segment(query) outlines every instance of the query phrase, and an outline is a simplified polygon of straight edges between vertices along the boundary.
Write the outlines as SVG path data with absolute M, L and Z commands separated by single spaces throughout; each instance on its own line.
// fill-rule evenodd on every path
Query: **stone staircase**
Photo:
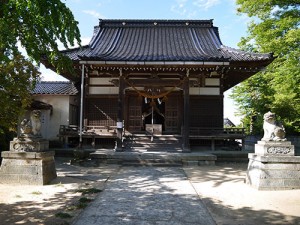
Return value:
M 129 152 L 182 152 L 182 137 L 179 135 L 158 135 L 154 136 L 145 134 L 132 134 L 130 135 L 126 135 L 124 141 L 124 151 Z
M 116 164 L 120 164 L 126 166 L 171 166 L 194 165 L 214 165 L 217 157 L 211 154 L 196 152 L 198 153 L 186 152 L 182 152 L 182 137 L 179 135 L 158 135 L 154 136 L 145 134 L 131 134 L 129 135 L 124 135 L 124 147 L 122 151 L 116 151 L 105 149 L 97 149 L 94 153 L 90 153 L 91 159 L 99 163 Z

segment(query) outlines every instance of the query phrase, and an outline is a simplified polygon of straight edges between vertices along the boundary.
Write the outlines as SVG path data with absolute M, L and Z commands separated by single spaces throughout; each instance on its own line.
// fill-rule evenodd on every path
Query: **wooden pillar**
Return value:
M 183 123 L 183 127 L 182 134 L 183 142 L 182 147 L 184 152 L 190 152 L 189 138 L 190 122 L 190 105 L 189 86 L 189 79 L 188 75 L 189 71 L 187 71 L 187 75 L 184 79 L 183 87 L 184 103 L 184 108 Z
M 84 96 L 84 82 L 85 70 L 85 66 L 86 65 L 82 64 L 82 68 L 81 81 L 81 90 L 80 95 L 81 93 L 80 102 L 80 116 L 79 133 L 79 146 L 78 146 L 81 150 L 82 146 L 82 141 L 83 125 L 83 112 Z
M 115 151 L 122 151 L 123 149 L 123 131 L 124 123 L 123 125 L 124 117 L 123 113 L 124 99 L 124 95 L 125 81 L 123 76 L 122 75 L 122 71 L 120 68 L 119 86 L 118 104 L 117 123 L 117 139 L 116 144 Z

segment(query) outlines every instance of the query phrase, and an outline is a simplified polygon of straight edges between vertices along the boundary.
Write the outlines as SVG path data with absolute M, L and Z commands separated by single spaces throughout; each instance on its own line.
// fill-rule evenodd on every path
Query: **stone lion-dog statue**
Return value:
M 33 110 L 31 113 L 30 118 L 32 129 L 32 134 L 35 136 L 41 136 L 41 131 L 40 133 L 41 127 L 41 111 L 39 110 Z
M 262 139 L 264 141 L 284 141 L 286 140 L 285 135 L 285 130 L 283 126 L 280 122 L 276 121 L 276 117 L 275 113 L 273 113 L 269 111 L 270 112 L 265 113 L 264 116 L 264 121 L 263 125 L 264 135 Z

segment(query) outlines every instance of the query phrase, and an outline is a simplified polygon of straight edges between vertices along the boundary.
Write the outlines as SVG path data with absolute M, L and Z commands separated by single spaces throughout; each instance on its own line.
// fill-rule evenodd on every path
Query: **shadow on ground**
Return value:
M 61 158 L 56 158 L 56 168 L 58 177 L 51 182 L 51 184 L 42 186 L 32 185 L 10 185 L 0 184 L 0 191 L 1 195 L 7 194 L 9 198 L 4 199 L 4 196 L 0 196 L 0 224 L 10 225 L 13 224 L 28 224 L 63 225 L 68 224 L 78 215 L 80 211 L 86 207 L 90 200 L 93 200 L 100 191 L 104 189 L 105 183 L 108 179 L 110 175 L 118 170 L 118 167 L 114 166 L 108 167 L 83 167 L 70 165 L 69 159 Z M 89 193 L 82 193 L 86 190 L 93 190 Z M 7 190 L 2 189 L 7 188 Z
M 222 163 L 212 167 L 184 168 L 185 172 L 195 189 L 215 220 L 217 224 L 223 225 L 227 224 L 234 225 L 247 225 L 276 224 L 300 224 L 300 190 L 270 191 L 259 191 L 249 186 L 244 183 L 245 176 L 247 169 L 247 163 Z

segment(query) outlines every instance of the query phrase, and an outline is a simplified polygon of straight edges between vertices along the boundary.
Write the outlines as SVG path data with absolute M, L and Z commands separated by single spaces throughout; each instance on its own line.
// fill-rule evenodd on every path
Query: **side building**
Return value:
M 78 91 L 73 82 L 65 81 L 43 81 L 39 83 L 38 82 L 35 88 L 32 92 L 33 100 L 34 100 L 31 107 L 35 109 L 40 109 L 42 113 L 41 117 L 43 126 L 41 132 L 43 137 L 51 141 L 57 141 L 59 138 L 59 131 L 65 127 L 74 127 L 78 126 L 79 108 L 79 102 Z M 49 107 L 41 107 L 45 105 Z

